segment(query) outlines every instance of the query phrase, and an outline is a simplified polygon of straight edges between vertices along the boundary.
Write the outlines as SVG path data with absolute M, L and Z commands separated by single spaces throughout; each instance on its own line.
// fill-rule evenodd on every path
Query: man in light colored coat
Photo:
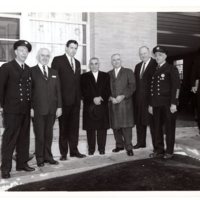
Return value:
M 120 54 L 113 54 L 111 57 L 111 62 L 113 66 L 113 71 L 112 69 L 109 73 L 110 76 L 111 94 L 109 106 L 110 118 L 111 128 L 113 129 L 116 142 L 116 148 L 112 150 L 114 151 L 112 152 L 118 152 L 122 150 L 126 149 L 128 157 L 129 156 L 133 156 L 133 153 L 132 148 L 133 150 L 132 141 L 132 127 L 134 126 L 133 109 L 132 95 L 135 90 L 136 87 L 135 82 L 135 77 L 133 71 L 130 69 L 122 67 Z

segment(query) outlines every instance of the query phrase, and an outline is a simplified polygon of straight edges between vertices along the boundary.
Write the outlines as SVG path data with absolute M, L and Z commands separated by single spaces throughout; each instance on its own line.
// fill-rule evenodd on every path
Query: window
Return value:
M 0 13 L 0 60 L 1 64 L 10 60 L 14 58 L 13 44 L 16 40 L 21 39 L 29 40 L 32 45 L 32 50 L 27 59 L 26 63 L 32 66 L 37 65 L 36 57 L 37 51 L 42 47 L 49 48 L 52 54 L 51 62 L 54 56 L 55 56 L 64 54 L 66 42 L 70 39 L 75 39 L 79 43 L 79 47 L 77 53 L 76 58 L 79 59 L 82 65 L 82 70 L 85 70 L 86 68 L 88 57 L 88 48 L 87 44 L 88 42 L 87 37 L 88 17 L 87 13 L 67 13 L 45 12 L 32 12 L 28 13 Z
M 33 47 L 32 55 L 29 61 L 32 65 L 36 64 L 35 56 L 39 48 L 43 47 L 47 47 L 51 51 L 52 55 L 52 60 L 54 56 L 65 54 L 65 47 L 67 40 L 71 39 L 75 39 L 79 43 L 79 47 L 77 53 L 76 58 L 80 60 L 83 70 L 86 66 L 87 56 L 87 42 L 86 31 L 87 21 L 86 23 L 87 17 L 87 13 L 53 13 L 55 12 L 47 13 L 32 13 L 34 12 L 28 14 L 29 19 L 30 23 L 30 33 L 31 43 Z
M 176 66 L 179 72 L 180 79 L 183 80 L 183 59 L 179 60 L 175 60 L 174 62 L 174 66 Z
M 5 62 L 14 58 L 13 45 L 14 42 L 20 38 L 20 33 L 19 29 L 20 25 L 20 21 L 19 18 L 6 17 L 1 17 L 1 14 L 0 17 L 0 63 Z

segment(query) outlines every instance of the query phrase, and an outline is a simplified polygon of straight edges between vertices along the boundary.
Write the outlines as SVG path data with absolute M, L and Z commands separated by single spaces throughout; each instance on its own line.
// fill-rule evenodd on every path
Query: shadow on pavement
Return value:
M 125 162 L 116 164 L 109 166 L 88 171 L 72 175 L 64 176 L 50 179 L 43 181 L 26 184 L 11 188 L 9 191 L 165 191 L 200 190 L 200 161 L 186 156 L 179 155 L 175 155 L 172 160 L 154 159 L 145 159 Z

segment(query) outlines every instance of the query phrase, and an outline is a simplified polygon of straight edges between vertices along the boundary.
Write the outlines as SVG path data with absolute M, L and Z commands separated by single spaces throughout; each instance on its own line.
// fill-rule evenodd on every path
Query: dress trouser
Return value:
M 33 122 L 35 134 L 35 150 L 37 163 L 41 163 L 45 161 L 49 161 L 53 160 L 53 156 L 51 150 L 52 143 L 53 137 L 53 127 L 55 120 L 55 115 L 51 114 L 45 115 L 40 115 L 36 113 L 35 113 Z
M 103 130 L 87 130 L 87 135 L 88 147 L 88 151 L 92 153 L 96 152 L 95 151 L 96 141 L 96 134 L 97 132 L 97 137 L 98 151 L 105 151 L 106 139 L 107 134 L 107 130 L 105 129 L 101 129 Z
M 140 122 L 138 122 L 137 124 L 136 122 L 137 138 L 137 144 L 141 146 L 146 146 L 146 137 L 147 125 L 145 125 Z M 154 131 L 155 133 L 153 122 L 153 118 L 154 117 L 150 116 L 150 121 L 149 125 L 150 129 L 150 133 L 151 135 L 153 148 L 155 148 L 155 135 Z
M 28 160 L 29 160 L 29 154 L 30 134 L 30 113 L 24 114 L 16 114 L 4 113 L 4 123 L 5 129 L 3 134 L 2 143 L 2 160 L 1 171 L 3 171 L 10 172 L 12 167 L 12 159 L 13 153 L 16 147 L 17 156 L 16 159 L 16 167 L 21 168 L 22 168 L 26 165 Z
M 153 116 L 155 131 L 155 151 L 160 154 L 166 153 L 171 154 L 173 154 L 174 150 L 175 136 L 176 116 L 176 113 L 171 114 L 170 107 L 168 106 L 161 106 L 157 107 L 153 107 Z M 164 132 L 166 135 L 166 151 L 164 148 Z
M 76 154 L 78 151 L 78 147 L 77 149 L 78 144 L 79 134 L 79 123 L 80 105 L 78 104 L 76 105 L 64 106 L 63 108 L 63 112 L 61 117 L 59 117 L 59 133 L 60 131 L 59 140 L 59 145 L 60 153 L 62 156 L 66 156 L 68 152 L 68 147 L 69 145 L 70 153 L 71 154 Z
M 113 129 L 114 135 L 116 142 L 116 147 L 123 148 L 125 148 L 127 151 L 133 149 L 132 140 L 132 128 L 130 127 L 125 128 Z

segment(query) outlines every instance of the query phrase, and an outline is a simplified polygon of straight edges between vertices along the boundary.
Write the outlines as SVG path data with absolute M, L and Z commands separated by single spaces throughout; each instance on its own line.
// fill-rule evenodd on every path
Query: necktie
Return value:
M 22 63 L 21 67 L 23 71 L 24 69 L 24 65 Z
M 145 70 L 145 64 L 144 62 L 141 70 L 140 77 L 141 79 L 143 75 Z
M 46 70 L 44 64 L 43 67 L 43 74 L 45 79 L 47 80 L 48 79 Z
M 72 56 L 71 58 L 71 66 L 73 71 L 75 72 L 73 61 Z

